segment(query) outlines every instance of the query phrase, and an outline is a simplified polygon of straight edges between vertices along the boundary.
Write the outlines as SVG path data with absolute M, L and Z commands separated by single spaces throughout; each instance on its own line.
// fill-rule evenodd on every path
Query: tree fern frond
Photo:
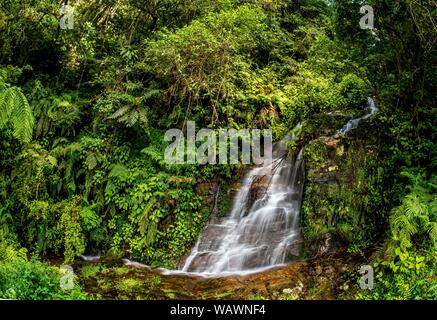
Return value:
M 146 237 L 146 244 L 148 245 L 152 244 L 156 236 L 158 229 L 158 225 L 157 223 L 152 221 L 152 222 L 149 223 L 148 229 Z
M 0 92 L 3 91 L 7 88 L 6 81 L 7 77 L 7 73 L 5 69 L 0 68 Z
M 0 128 L 4 128 L 9 121 L 13 126 L 13 135 L 22 142 L 27 143 L 31 141 L 34 124 L 34 119 L 32 110 L 24 94 L 16 87 L 9 87 L 0 92 Z
M 404 198 L 403 205 L 406 216 L 407 214 L 410 218 L 414 217 L 417 217 L 422 216 L 427 214 L 427 207 L 425 203 L 423 203 L 417 194 L 413 193 L 408 195 Z
M 15 90 L 14 95 L 14 107 L 11 115 L 14 126 L 14 136 L 18 139 L 26 143 L 30 142 L 32 136 L 34 124 L 34 119 L 33 115 L 32 110 L 28 102 L 23 93 L 19 90 Z
M 144 95 L 142 97 L 142 101 L 146 101 L 148 99 L 152 97 L 160 95 L 162 92 L 162 90 L 158 89 L 152 89 L 144 93 Z
M 435 221 L 437 221 L 437 196 L 434 196 L 434 197 L 431 202 L 430 200 L 428 207 L 429 207 L 429 212 L 430 220 Z
M 436 220 L 437 214 L 437 199 L 433 191 L 433 187 L 428 183 L 423 180 L 422 175 L 414 176 L 410 173 L 409 177 L 414 185 L 410 188 L 411 192 L 402 199 L 402 204 L 391 211 L 390 222 L 391 231 L 393 235 L 393 241 L 397 242 L 403 248 L 407 248 L 414 244 L 420 244 L 416 241 L 422 241 L 413 236 L 425 232 L 435 248 L 437 240 L 437 224 Z
M 2 92 L 0 92 L 0 129 L 4 128 L 9 121 L 14 107 L 14 89 L 12 88 L 8 88 Z
M 428 226 L 427 231 L 431 240 L 433 243 L 434 247 L 436 246 L 437 242 L 437 222 L 430 222 Z
M 139 120 L 140 124 L 147 125 L 148 123 L 148 115 L 146 110 L 142 108 L 138 110 L 139 118 Z
M 124 116 L 119 119 L 119 122 L 121 122 L 125 123 L 127 127 L 131 127 L 133 126 L 137 123 L 138 119 L 138 112 L 135 110 L 132 111 L 128 113 Z
M 411 236 L 417 233 L 417 228 L 414 222 L 409 219 L 408 216 L 404 215 L 400 215 L 393 218 L 393 226 L 396 231 L 401 234 L 405 233 L 409 236 Z
M 121 117 L 125 115 L 130 109 L 130 107 L 128 106 L 124 106 L 117 110 L 115 113 L 108 117 L 110 119 L 116 119 Z

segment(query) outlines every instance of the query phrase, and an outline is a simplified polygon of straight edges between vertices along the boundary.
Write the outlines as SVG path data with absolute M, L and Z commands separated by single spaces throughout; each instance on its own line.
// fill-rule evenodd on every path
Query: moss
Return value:
M 307 174 L 302 208 L 304 233 L 307 242 L 315 241 L 323 235 L 328 233 L 335 234 L 349 243 L 363 245 L 368 242 L 374 226 L 371 212 L 376 209 L 372 204 L 378 191 L 374 188 L 379 176 L 374 174 L 377 170 L 377 155 L 372 146 L 363 144 L 359 139 L 354 140 L 346 138 L 332 137 L 322 137 L 309 144 L 305 151 Z
M 109 280 L 105 278 L 102 278 L 97 280 L 97 286 L 101 292 L 102 290 L 103 294 L 105 291 L 110 291 L 112 290 L 114 286 L 112 282 L 112 281 Z
M 168 299 L 176 299 L 176 293 L 170 290 L 168 290 L 164 289 L 163 291 L 165 295 Z
M 227 193 L 225 188 L 221 188 L 218 201 L 218 215 L 219 217 L 223 217 L 227 215 L 230 211 L 232 206 L 232 200 L 228 194 Z
M 306 162 L 308 167 L 314 170 L 322 168 L 327 163 L 328 157 L 327 150 L 327 146 L 322 142 L 324 141 L 316 140 L 315 141 L 309 144 L 305 149 L 304 154 Z
M 269 300 L 269 298 L 261 295 L 259 294 L 255 294 L 257 295 L 254 295 L 247 297 L 247 300 Z
M 292 294 L 281 294 L 278 296 L 278 300 L 298 300 L 298 297 Z
M 80 268 L 80 276 L 85 279 L 95 276 L 105 268 L 100 265 L 88 264 L 89 265 L 85 265 Z
M 161 283 L 162 280 L 160 276 L 159 275 L 155 275 L 150 279 L 149 283 L 150 281 L 150 286 L 154 288 L 158 287 Z
M 120 281 L 120 282 L 116 284 L 116 289 L 126 293 L 131 293 L 136 291 L 142 288 L 143 287 L 143 283 L 140 281 L 134 278 L 127 278 L 129 279 L 124 279 Z
M 235 295 L 235 292 L 233 291 L 225 291 L 225 292 L 215 295 L 214 298 L 215 299 L 219 300 L 220 299 L 225 299 L 230 298 Z
M 130 268 L 126 267 L 118 267 L 120 268 L 115 268 L 114 271 L 116 275 L 123 275 L 128 273 L 132 270 Z

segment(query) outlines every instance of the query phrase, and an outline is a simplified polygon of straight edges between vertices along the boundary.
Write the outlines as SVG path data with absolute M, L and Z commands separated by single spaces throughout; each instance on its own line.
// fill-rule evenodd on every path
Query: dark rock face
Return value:
M 164 231 L 165 230 L 176 221 L 176 216 L 171 214 L 169 215 L 159 222 L 158 228 L 160 231 Z
M 255 176 L 252 183 L 250 187 L 250 191 L 249 200 L 247 204 L 248 208 L 250 209 L 255 201 L 256 200 L 262 198 L 266 193 L 271 182 L 271 177 L 270 177 L 266 175 L 258 175 L 260 176 Z
M 205 204 L 210 206 L 214 204 L 214 197 L 217 190 L 219 186 L 219 182 L 216 176 L 211 182 L 203 182 L 199 183 L 195 186 L 195 190 L 197 194 L 205 197 Z
M 322 235 L 318 238 L 312 241 L 308 246 L 311 256 L 327 256 L 332 255 L 344 249 L 348 242 L 340 236 L 336 234 L 327 233 Z
M 307 171 L 303 201 L 302 217 L 305 241 L 305 249 L 309 257 L 331 255 L 345 248 L 351 243 L 364 237 L 364 225 L 372 225 L 363 219 L 372 218 L 367 213 L 369 200 L 369 181 L 366 170 L 371 165 L 377 163 L 377 153 L 374 146 L 366 145 L 359 138 L 343 137 L 338 135 L 327 137 L 321 137 L 309 143 L 305 150 L 306 167 Z
M 235 197 L 238 193 L 239 190 L 241 190 L 242 184 L 241 180 L 236 182 L 234 182 L 230 187 L 228 191 L 228 193 L 231 198 L 231 199 L 235 199 Z
M 209 264 L 214 263 L 220 257 L 212 255 L 207 252 L 202 252 L 204 253 L 200 253 L 192 263 L 188 271 L 191 272 L 196 270 L 203 269 L 207 268 Z

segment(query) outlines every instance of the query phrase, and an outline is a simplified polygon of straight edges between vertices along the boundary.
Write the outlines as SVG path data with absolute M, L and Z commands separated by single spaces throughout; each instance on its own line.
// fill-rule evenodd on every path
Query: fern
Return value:
M 26 98 L 19 88 L 13 87 L 8 87 L 4 84 L 0 87 L 5 88 L 0 93 L 0 130 L 6 127 L 8 123 L 11 123 L 13 127 L 13 136 L 24 143 L 30 142 L 33 133 L 34 121 L 32 110 Z
M 138 124 L 146 126 L 148 123 L 148 115 L 145 109 L 138 107 L 134 107 L 124 106 L 119 109 L 112 115 L 107 118 L 112 119 L 117 119 L 117 121 L 124 124 L 128 127 L 131 127 L 138 123 Z
M 157 95 L 161 91 L 157 90 L 150 90 L 140 97 L 135 96 L 128 93 L 120 93 L 114 92 L 110 94 L 107 98 L 108 99 L 107 103 L 119 107 L 115 112 L 108 116 L 108 119 L 116 120 L 121 123 L 122 123 L 127 127 L 132 127 L 137 124 L 146 127 L 149 121 L 149 117 L 146 106 L 148 99 Z M 127 83 L 126 86 L 127 91 L 132 91 L 137 88 L 137 84 Z
M 126 179 L 129 173 L 129 169 L 125 166 L 119 163 L 117 164 L 112 165 L 111 170 L 109 174 L 109 178 L 115 178 Z
M 401 248 L 405 249 L 414 245 L 425 245 L 425 238 L 429 240 L 435 249 L 437 241 L 437 217 L 436 210 L 437 198 L 434 191 L 435 186 L 432 182 L 435 177 L 431 178 L 431 182 L 425 183 L 421 177 L 408 175 L 404 173 L 403 175 L 409 177 L 413 184 L 407 188 L 411 191 L 402 200 L 402 204 L 392 210 L 390 221 L 390 225 L 394 241 L 386 252 L 390 256 L 394 245 L 398 243 Z M 412 242 L 415 238 L 415 243 Z
M 4 128 L 7 124 L 8 123 L 12 113 L 14 106 L 14 89 L 12 88 L 8 88 L 1 92 L 0 93 L 0 128 Z
M 34 123 L 34 119 L 33 115 L 32 110 L 26 98 L 22 92 L 16 89 L 15 94 L 16 98 L 15 99 L 18 103 L 18 105 L 14 105 L 14 108 L 12 112 L 12 120 L 14 128 L 14 136 L 20 140 L 26 143 L 30 142 L 32 135 Z
M 107 118 L 112 119 L 116 119 L 121 117 L 125 115 L 130 109 L 130 107 L 128 106 L 124 106 L 119 109 L 112 115 Z

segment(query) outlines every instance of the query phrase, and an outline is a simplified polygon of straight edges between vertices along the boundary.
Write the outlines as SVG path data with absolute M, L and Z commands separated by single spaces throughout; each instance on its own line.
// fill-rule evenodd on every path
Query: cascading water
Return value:
M 229 216 L 220 220 L 216 219 L 207 224 L 195 246 L 181 268 L 181 272 L 193 272 L 205 274 L 219 274 L 249 272 L 261 268 L 282 264 L 291 256 L 299 256 L 301 240 L 299 218 L 305 172 L 304 171 L 303 149 L 292 159 L 285 159 L 287 137 L 275 144 L 272 163 L 268 166 L 253 168 L 246 176 L 234 202 L 232 210 Z M 368 118 L 378 111 L 373 99 L 369 97 L 367 101 L 368 112 L 362 117 L 351 120 L 341 129 L 336 133 L 345 134 L 357 128 L 360 122 Z
M 302 241 L 299 220 L 305 173 L 304 166 L 303 149 L 291 159 L 287 159 L 287 142 L 290 137 L 286 137 L 274 145 L 273 154 L 273 160 L 269 165 L 253 168 L 245 177 L 241 187 L 235 198 L 232 210 L 228 217 L 212 219 L 205 227 L 195 246 L 179 270 L 171 270 L 161 269 L 163 274 L 186 273 L 193 273 L 217 276 L 229 274 L 242 274 L 249 273 L 285 263 L 288 259 L 299 256 Z M 372 98 L 368 98 L 368 111 L 364 116 L 351 120 L 341 129 L 336 133 L 345 134 L 358 127 L 360 121 L 368 118 L 379 111 Z M 124 260 L 126 265 L 144 268 L 148 267 L 129 260 Z M 218 198 L 218 190 L 216 190 L 215 207 Z
M 375 113 L 379 111 L 377 107 L 373 98 L 369 97 L 367 100 L 367 105 L 368 113 L 363 116 L 359 118 L 353 119 L 347 122 L 347 124 L 341 129 L 336 132 L 342 134 L 347 134 L 348 132 L 357 128 L 360 122 L 361 121 L 366 119 L 373 115 Z
M 240 189 L 235 198 L 232 210 L 228 217 L 212 219 L 205 227 L 195 246 L 179 270 L 170 270 L 159 268 L 162 274 L 197 273 L 195 274 L 218 276 L 230 274 L 244 274 L 258 271 L 287 262 L 290 258 L 299 256 L 302 241 L 299 220 L 305 174 L 304 166 L 303 149 L 291 159 L 286 158 L 288 136 L 274 145 L 272 162 L 265 166 L 253 168 L 246 176 Z M 362 117 L 350 120 L 343 128 L 337 131 L 338 134 L 345 134 L 358 127 L 360 121 L 368 118 L 379 111 L 372 98 L 368 98 L 368 112 Z M 131 267 L 152 269 L 150 267 L 134 261 L 123 259 L 124 264 Z M 99 262 L 101 256 L 90 256 L 78 255 L 84 262 Z M 219 189 L 216 189 L 214 199 L 214 211 L 217 210 L 218 195 Z
M 269 165 L 254 168 L 246 175 L 241 188 L 235 198 L 232 210 L 229 216 L 220 220 L 211 221 L 205 228 L 197 243 L 181 268 L 185 272 L 197 272 L 207 274 L 216 274 L 245 272 L 284 263 L 291 256 L 298 256 L 301 242 L 299 220 L 299 216 L 304 180 L 304 163 L 302 150 L 292 159 L 286 158 L 287 148 L 286 144 L 287 138 L 275 144 L 273 151 L 273 160 Z

